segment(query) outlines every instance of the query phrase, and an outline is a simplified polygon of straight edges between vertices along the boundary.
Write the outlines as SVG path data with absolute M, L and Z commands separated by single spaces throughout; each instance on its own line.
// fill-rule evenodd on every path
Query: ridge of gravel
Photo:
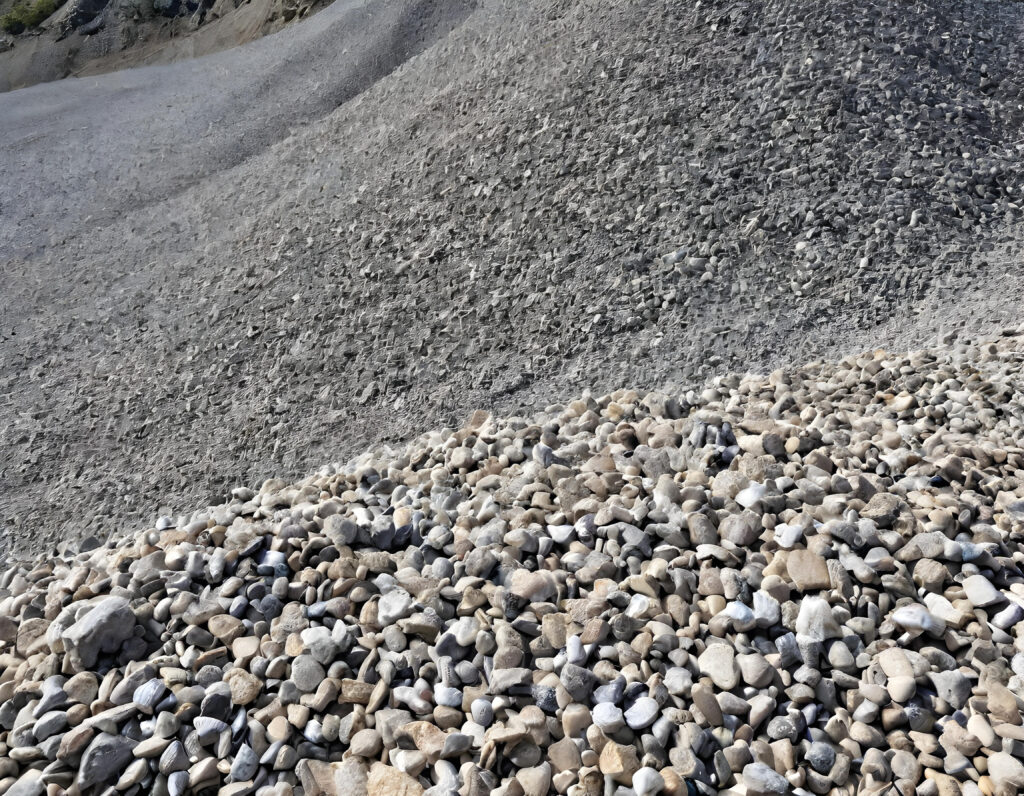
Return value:
M 693 796 L 795 796 L 899 793 L 920 796 L 1012 796 L 1024 786 L 1024 330 L 1023 326 L 997 338 L 898 355 L 880 350 L 760 375 L 724 375 L 682 395 L 621 391 L 550 406 L 532 417 L 497 418 L 478 411 L 461 427 L 433 431 L 397 449 L 371 452 L 291 484 L 280 478 L 232 490 L 230 500 L 106 542 L 92 537 L 31 561 L 9 561 L 0 581 L 0 793 L 37 796 L 45 792 L 286 796 Z
M 330 107 L 332 64 L 292 49 L 345 13 L 334 6 L 285 32 L 217 56 L 217 81 L 201 83 L 214 113 L 189 105 L 177 126 L 149 122 L 148 87 L 133 90 L 130 114 L 119 116 L 126 83 L 175 85 L 188 63 L 33 88 L 0 97 L 0 162 L 13 178 L 0 185 L 0 239 L 9 253 L 0 319 L 0 472 L 6 544 L 16 547 L 113 532 L 182 506 L 222 499 L 233 485 L 302 474 L 309 465 L 457 420 L 476 407 L 512 414 L 586 389 L 679 388 L 723 370 L 758 370 L 879 345 L 915 347 L 1018 323 L 1021 162 L 1020 3 L 814 3 L 694 3 L 489 2 L 433 5 L 443 22 L 423 34 L 423 52 L 404 61 L 400 20 L 370 16 L 355 26 L 348 55 L 389 64 Z M 264 135 L 252 150 L 217 132 L 228 118 Z M 297 76 L 316 110 L 288 129 Z M 8 136 L 12 118 L 38 118 L 60 119 L 25 136 Z M 270 52 L 274 68 L 247 70 Z

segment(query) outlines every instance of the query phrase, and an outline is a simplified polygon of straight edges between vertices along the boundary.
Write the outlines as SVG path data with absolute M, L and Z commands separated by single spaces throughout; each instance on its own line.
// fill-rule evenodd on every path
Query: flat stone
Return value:
M 85 750 L 78 771 L 77 782 L 83 790 L 95 786 L 115 783 L 133 759 L 133 750 L 136 743 L 129 738 L 102 733 L 95 737 Z
M 241 620 L 229 614 L 217 614 L 209 619 L 207 626 L 211 634 L 224 644 L 231 644 L 245 632 L 245 628 Z
M 983 575 L 977 574 L 965 578 L 962 585 L 967 598 L 974 607 L 985 607 L 1005 602 L 1007 598 Z
M 789 551 L 786 561 L 787 570 L 793 582 L 800 591 L 807 591 L 829 589 L 831 584 L 826 560 L 818 554 L 806 549 L 798 549 Z
M 705 717 L 711 726 L 722 726 L 723 722 L 723 715 L 719 704 L 711 688 L 703 683 L 694 683 L 692 690 L 692 698 L 695 705 Z
M 306 796 L 368 796 L 368 776 L 367 767 L 357 760 L 329 763 L 311 759 L 303 759 L 298 762 L 296 770 Z
M 312 656 L 303 654 L 295 658 L 292 663 L 290 678 L 302 693 L 309 693 L 314 692 L 325 678 L 326 674 L 321 664 L 316 661 Z
M 713 643 L 708 645 L 704 652 L 697 658 L 698 668 L 702 675 L 709 676 L 718 688 L 725 690 L 731 690 L 739 684 L 739 670 L 735 660 L 735 652 L 731 644 L 721 643 Z

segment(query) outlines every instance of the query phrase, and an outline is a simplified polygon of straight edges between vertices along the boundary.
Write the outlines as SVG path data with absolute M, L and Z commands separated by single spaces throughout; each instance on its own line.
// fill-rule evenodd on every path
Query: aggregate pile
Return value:
M 90 538 L 32 562 L 11 562 L 0 580 L 0 795 L 141 794 L 448 796 L 860 795 L 1011 796 L 1024 788 L 1024 335 L 1009 331 L 995 340 L 903 354 L 875 352 L 758 375 L 724 375 L 677 395 L 628 391 L 580 398 L 522 419 L 475 412 L 463 426 L 431 432 L 399 449 L 381 448 L 293 483 L 278 479 L 233 490 L 231 500 L 106 543 Z
M 225 499 L 232 485 L 302 475 L 308 465 L 460 421 L 473 408 L 520 415 L 586 389 L 681 389 L 716 373 L 763 370 L 880 346 L 903 351 L 1018 323 L 1024 288 L 1018 272 L 1024 132 L 1024 4 L 1000 0 L 909 2 L 814 1 L 407 0 L 334 5 L 278 35 L 205 59 L 0 95 L 0 244 L 5 261 L 0 327 L 0 479 L 4 543 L 22 547 L 142 525 L 161 504 L 170 513 Z

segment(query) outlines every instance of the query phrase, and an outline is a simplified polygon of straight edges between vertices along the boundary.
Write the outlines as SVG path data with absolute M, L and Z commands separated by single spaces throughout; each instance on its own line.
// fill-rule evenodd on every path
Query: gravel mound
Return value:
M 0 789 L 9 796 L 61 792 L 75 782 L 80 793 L 431 796 L 579 796 L 883 794 L 1011 796 L 1024 786 L 1024 402 L 1020 371 L 1024 336 L 1008 334 L 995 341 L 899 355 L 879 351 L 762 376 L 722 376 L 682 395 L 621 391 L 550 407 L 533 417 L 498 419 L 479 411 L 462 427 L 427 434 L 401 449 L 377 451 L 292 484 L 279 480 L 233 491 L 231 500 L 106 544 L 90 538 L 54 557 L 9 566 L 0 580 Z
M 540 408 L 555 397 L 623 387 L 678 390 L 715 372 L 760 370 L 877 346 L 916 348 L 965 331 L 993 333 L 1019 321 L 1023 285 L 1012 269 L 1020 241 L 1022 4 L 1003 2 L 859 3 L 713 2 L 486 2 L 332 7 L 281 34 L 208 59 L 19 91 L 0 97 L 0 245 L 9 253 L 0 318 L 0 480 L 9 545 L 108 534 L 182 507 L 223 500 L 233 485 L 302 475 L 308 466 L 449 423 L 480 407 L 505 415 Z

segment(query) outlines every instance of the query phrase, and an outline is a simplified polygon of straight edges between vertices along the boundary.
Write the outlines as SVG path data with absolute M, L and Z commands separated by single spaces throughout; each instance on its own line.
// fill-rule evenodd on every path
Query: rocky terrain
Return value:
M 452 2 L 333 5 L 300 24 L 240 48 L 191 61 L 0 94 L 0 233 L 7 300 L 0 307 L 0 479 L 8 545 L 108 534 L 224 497 L 237 485 L 304 475 L 315 462 L 348 458 L 372 444 L 456 422 L 477 408 L 515 414 L 585 390 L 684 388 L 715 372 L 767 368 L 884 345 L 907 348 L 1017 323 L 1023 295 L 1014 267 L 1020 233 L 1021 146 L 1021 3 L 864 3 L 824 0 L 808 15 L 801 3 L 486 2 L 473 7 Z
M 926 3 L 531 0 L 339 0 L 296 26 L 204 57 L 0 93 L 0 238 L 4 283 L 0 332 L 0 796 L 1012 796 L 1024 789 L 1024 293 L 1016 266 L 1021 235 L 1024 4 L 1000 2 Z
M 291 484 L 279 479 L 232 491 L 230 500 L 109 541 L 86 539 L 51 557 L 10 567 L 0 581 L 0 791 L 8 796 L 59 793 L 435 796 L 653 796 L 657 794 L 1011 796 L 1024 787 L 1024 383 L 1024 336 L 1009 331 L 1000 339 L 900 355 L 877 351 L 764 375 L 725 375 L 681 396 L 629 391 L 580 398 L 523 419 L 477 412 L 460 428 L 432 432 L 399 449 L 374 451 Z
M 230 48 L 272 33 L 320 9 L 322 0 L 134 0 L 67 0 L 39 25 L 21 29 L 15 36 L 0 29 L 0 91 L 8 91 L 71 76 L 89 76 L 142 65 L 168 63 Z M 0 0 L 0 27 L 14 8 L 35 6 L 27 0 Z M 52 0 L 35 0 L 38 5 Z

